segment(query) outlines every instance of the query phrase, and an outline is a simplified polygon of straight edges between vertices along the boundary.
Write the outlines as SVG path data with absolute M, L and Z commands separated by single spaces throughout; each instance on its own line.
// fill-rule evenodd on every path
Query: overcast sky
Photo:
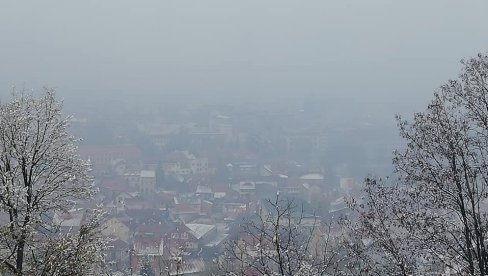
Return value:
M 13 85 L 39 88 L 45 85 L 57 87 L 65 99 L 73 95 L 139 95 L 149 98 L 160 96 L 193 96 L 215 98 L 298 98 L 304 95 L 366 99 L 376 101 L 389 100 L 427 101 L 436 87 L 459 72 L 461 58 L 488 50 L 488 1 L 348 1 L 222 0 L 126 1 L 122 0 L 46 1 L 0 1 L 0 89 L 5 92 Z

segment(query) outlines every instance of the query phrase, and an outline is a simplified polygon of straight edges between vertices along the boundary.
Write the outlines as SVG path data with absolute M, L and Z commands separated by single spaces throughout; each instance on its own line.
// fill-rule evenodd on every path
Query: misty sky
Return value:
M 488 50 L 488 1 L 323 1 L 185 0 L 164 1 L 87 0 L 83 1 L 0 1 L 0 88 L 3 94 L 13 85 L 39 88 L 45 85 L 58 87 L 61 95 L 68 99 L 71 95 L 129 95 L 151 99 L 156 95 L 206 98 L 298 98 L 304 95 L 365 99 L 376 101 L 427 101 L 436 87 L 459 72 L 461 58 Z

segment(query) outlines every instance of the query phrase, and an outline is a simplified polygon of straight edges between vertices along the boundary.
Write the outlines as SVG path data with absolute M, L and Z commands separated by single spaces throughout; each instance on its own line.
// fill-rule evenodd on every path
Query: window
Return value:
M 188 233 L 185 232 L 181 234 L 181 238 L 184 239 L 188 239 Z
M 172 233 L 171 236 L 171 238 L 176 239 L 179 237 L 178 233 Z

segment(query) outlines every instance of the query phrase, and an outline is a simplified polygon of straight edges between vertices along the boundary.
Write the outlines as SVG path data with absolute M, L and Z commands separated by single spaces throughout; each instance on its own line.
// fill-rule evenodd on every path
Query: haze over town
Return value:
M 368 175 L 393 175 L 392 151 L 404 149 L 405 142 L 399 138 L 395 113 L 412 119 L 414 113 L 424 111 L 441 85 L 458 76 L 463 58 L 470 58 L 487 51 L 488 1 L 297 1 L 281 0 L 259 1 L 150 1 L 138 2 L 122 0 L 64 2 L 66 1 L 0 1 L 0 103 L 9 102 L 11 90 L 34 90 L 36 95 L 45 87 L 55 88 L 57 98 L 63 99 L 63 114 L 72 115 L 70 133 L 83 139 L 78 143 L 80 156 L 92 165 L 96 186 L 101 190 L 93 202 L 103 203 L 110 215 L 102 223 L 110 229 L 103 234 L 112 238 L 112 252 L 109 258 L 113 270 L 131 274 L 145 265 L 149 253 L 155 272 L 157 261 L 166 261 L 168 275 L 178 275 L 178 268 L 172 266 L 175 250 L 194 271 L 203 273 L 224 249 L 224 243 L 233 238 L 245 240 L 236 229 L 240 221 L 254 215 L 277 194 L 293 197 L 307 206 L 304 212 L 321 218 L 316 222 L 323 227 L 326 220 L 334 221 L 351 207 L 344 198 L 360 194 L 363 180 Z M 81 223 L 83 215 L 73 212 L 64 219 Z
M 1 53 L 0 86 L 4 92 L 14 85 L 31 87 L 56 86 L 64 98 L 85 99 L 87 94 L 96 100 L 128 97 L 150 101 L 167 102 L 175 98 L 180 101 L 192 98 L 209 101 L 298 100 L 311 96 L 323 98 L 342 98 L 363 103 L 385 102 L 399 105 L 398 101 L 405 101 L 409 108 L 426 101 L 437 87 L 446 80 L 456 76 L 460 59 L 481 51 L 488 41 L 484 33 L 487 20 L 484 14 L 488 5 L 484 0 L 461 3 L 454 1 L 410 1 L 404 4 L 387 1 L 312 1 L 305 3 L 293 1 L 245 1 L 235 2 L 213 0 L 204 2 L 182 1 L 150 1 L 136 5 L 131 1 L 84 1 L 75 3 L 43 2 L 4 2 L 0 13 Z

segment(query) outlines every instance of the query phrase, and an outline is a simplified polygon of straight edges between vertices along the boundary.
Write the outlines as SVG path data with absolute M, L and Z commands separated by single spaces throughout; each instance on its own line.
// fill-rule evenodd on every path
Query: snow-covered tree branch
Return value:
M 336 272 L 342 257 L 336 249 L 330 238 L 330 225 L 325 225 L 313 214 L 308 214 L 290 198 L 282 198 L 278 193 L 275 198 L 264 201 L 262 206 L 255 215 L 249 218 L 247 222 L 242 224 L 242 230 L 238 238 L 228 243 L 224 257 L 220 261 L 221 272 L 227 275 L 322 275 Z
M 393 162 L 399 177 L 394 183 L 385 183 L 372 178 L 366 181 L 364 206 L 352 199 L 350 206 L 358 212 L 359 222 L 346 225 L 350 228 L 351 244 L 357 243 L 355 254 L 361 264 L 380 274 L 401 275 L 423 274 L 429 271 L 436 273 L 457 273 L 461 275 L 488 275 L 488 251 L 486 247 L 488 220 L 488 56 L 480 54 L 476 57 L 463 61 L 463 69 L 458 79 L 449 81 L 436 92 L 432 101 L 424 112 L 416 113 L 411 121 L 397 117 L 401 137 L 406 140 L 406 148 L 396 152 Z M 360 245 L 360 241 L 368 241 L 368 245 Z
M 68 133 L 69 119 L 61 115 L 62 104 L 56 99 L 54 89 L 46 89 L 38 99 L 32 93 L 25 91 L 13 91 L 11 101 L 0 105 L 0 264 L 16 275 L 67 275 L 63 272 L 59 272 L 54 266 L 66 262 L 75 262 L 81 266 L 91 264 L 80 259 L 81 254 L 73 254 L 74 260 L 64 254 L 63 260 L 57 258 L 48 264 L 44 263 L 54 256 L 60 257 L 60 252 L 50 252 L 57 248 L 67 254 L 69 250 L 77 251 L 85 250 L 84 254 L 97 254 L 98 250 L 93 250 L 98 242 L 94 235 L 97 215 L 88 217 L 86 223 L 81 226 L 79 233 L 68 236 L 59 234 L 59 227 L 53 219 L 54 214 L 66 212 L 72 207 L 76 201 L 90 199 L 95 193 L 92 179 L 89 174 L 89 165 L 78 156 L 76 145 L 77 140 Z M 52 267 L 47 274 L 40 267 Z M 85 260 L 93 260 L 93 256 Z

